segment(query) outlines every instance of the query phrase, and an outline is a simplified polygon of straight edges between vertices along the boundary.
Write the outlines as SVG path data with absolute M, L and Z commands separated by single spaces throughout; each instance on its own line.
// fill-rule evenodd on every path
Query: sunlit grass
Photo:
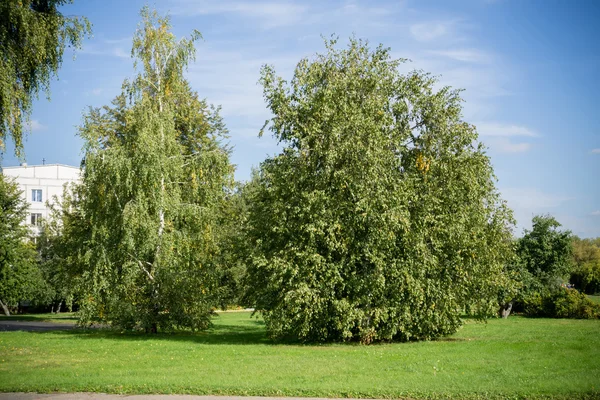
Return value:
M 81 391 L 128 393 L 172 393 L 346 397 L 476 398 L 536 397 L 589 398 L 600 397 L 600 320 L 531 319 L 512 317 L 506 320 L 493 320 L 486 324 L 469 322 L 456 334 L 444 340 L 432 342 L 381 344 L 368 346 L 350 344 L 308 345 L 271 343 L 265 336 L 264 324 L 246 312 L 220 314 L 215 320 L 215 326 L 210 331 L 197 334 L 160 334 L 156 335 L 126 334 L 105 331 L 5 332 L 0 333 L 0 391 L 76 392 Z
M 588 295 L 587 297 L 594 302 L 598 304 L 600 304 L 600 295 Z

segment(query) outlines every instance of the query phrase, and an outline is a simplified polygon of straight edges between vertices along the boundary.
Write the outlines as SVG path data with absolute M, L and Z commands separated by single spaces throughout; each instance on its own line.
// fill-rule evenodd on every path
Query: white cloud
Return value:
M 236 116 L 253 120 L 253 125 L 260 128 L 269 115 L 263 98 L 262 87 L 258 84 L 261 66 L 265 64 L 274 65 L 278 75 L 289 77 L 297 62 L 302 58 L 302 54 L 280 54 L 273 56 L 268 56 L 272 49 L 247 46 L 240 51 L 226 51 L 216 50 L 209 46 L 203 46 L 198 49 L 200 56 L 196 62 L 189 66 L 187 77 L 194 88 L 212 103 L 222 106 L 222 114 L 227 117 Z
M 594 211 L 590 214 L 593 216 L 600 216 L 600 210 L 595 210 L 597 211 Z
M 96 88 L 92 90 L 91 93 L 92 94 L 95 96 L 101 95 L 104 90 L 103 88 Z
M 450 57 L 449 53 L 431 50 L 425 51 L 414 50 L 410 52 L 395 50 L 391 53 L 394 58 L 408 58 L 413 61 L 400 67 L 401 72 L 408 72 L 414 69 L 420 69 L 433 74 L 439 78 L 438 89 L 446 85 L 458 89 L 466 89 L 461 95 L 465 101 L 465 110 L 469 112 L 469 120 L 479 120 L 491 118 L 494 116 L 486 113 L 471 112 L 475 110 L 489 109 L 492 104 L 490 100 L 498 97 L 512 95 L 507 88 L 511 83 L 512 72 L 509 66 L 504 65 L 498 57 L 494 57 L 494 63 L 483 63 L 484 57 L 493 57 L 483 50 L 470 50 L 472 54 L 452 54 L 453 56 L 466 58 L 467 56 L 482 61 L 478 63 L 462 61 L 457 64 L 456 60 Z
M 499 152 L 504 153 L 522 153 L 527 151 L 531 149 L 532 144 L 524 142 L 513 143 L 510 139 L 502 137 L 492 138 L 486 140 L 485 143 L 492 149 Z
M 505 188 L 500 190 L 504 198 L 512 208 L 529 211 L 543 212 L 560 206 L 567 201 L 574 200 L 574 197 L 550 193 L 546 193 L 534 188 Z
M 117 47 L 112 49 L 112 55 L 113 55 L 120 58 L 131 58 L 131 53 L 124 50 L 120 47 Z
M 46 129 L 47 127 L 39 122 L 40 121 L 33 119 L 35 120 L 30 120 L 28 121 L 24 124 L 26 129 L 33 132 L 38 131 L 40 131 Z
M 115 39 L 104 39 L 103 41 L 108 44 L 115 44 L 130 45 L 132 42 L 133 38 L 132 36 L 128 36 L 126 37 Z
M 595 148 L 597 149 L 592 149 L 591 152 L 593 154 L 600 154 L 600 148 Z
M 441 82 L 449 85 L 455 88 L 465 89 L 465 94 L 466 100 L 471 101 L 477 100 L 480 101 L 484 98 L 491 98 L 510 95 L 510 92 L 505 88 L 507 72 L 502 73 L 495 68 L 480 68 L 465 64 L 465 65 L 458 68 L 454 68 L 447 64 L 443 64 L 443 69 L 437 69 L 441 71 Z M 470 99 L 466 96 L 471 96 L 474 98 Z
M 483 51 L 476 49 L 452 49 L 454 50 L 433 51 L 429 51 L 429 53 L 435 55 L 445 57 L 456 61 L 469 63 L 486 64 L 490 63 L 493 59 L 491 55 Z
M 497 123 L 487 123 L 482 122 L 478 123 L 475 123 L 478 131 L 481 136 L 502 137 L 529 137 L 533 138 L 540 137 L 540 135 L 530 129 L 523 126 L 503 124 Z
M 120 46 L 112 46 L 108 47 L 104 45 L 99 45 L 89 44 L 80 51 L 81 54 L 84 54 L 98 56 L 108 56 L 122 58 L 130 58 L 130 53 L 126 51 Z
M 449 29 L 447 24 L 441 23 L 418 23 L 410 26 L 410 32 L 413 37 L 418 41 L 424 42 L 433 40 L 441 37 L 448 34 Z
M 503 153 L 522 153 L 532 149 L 532 144 L 521 140 L 516 142 L 514 138 L 536 138 L 541 136 L 528 128 L 523 126 L 495 123 L 488 123 L 480 122 L 475 124 L 479 134 L 487 145 L 493 150 Z
M 195 16 L 200 15 L 235 14 L 244 17 L 257 19 L 261 20 L 263 28 L 268 29 L 281 26 L 287 26 L 302 21 L 307 6 L 296 4 L 289 2 L 254 2 L 232 1 L 223 0 L 219 1 L 206 1 L 174 0 L 172 3 L 172 14 L 177 15 Z
M 449 40 L 456 41 L 464 39 L 458 32 L 462 21 L 455 19 L 450 20 L 443 20 L 415 23 L 409 26 L 410 33 L 414 39 L 420 42 L 428 42 L 444 40 Z
M 549 213 L 556 217 L 567 229 L 573 229 L 576 224 L 572 221 L 568 221 L 566 217 L 560 214 L 560 207 L 566 203 L 575 199 L 574 197 L 553 193 L 548 193 L 532 187 L 524 187 L 519 188 L 513 187 L 499 189 L 503 199 L 507 200 L 508 205 L 514 212 L 514 216 L 517 222 L 517 229 L 515 233 L 519 235 L 523 228 L 531 229 L 532 216 Z M 580 227 L 573 231 L 581 232 Z

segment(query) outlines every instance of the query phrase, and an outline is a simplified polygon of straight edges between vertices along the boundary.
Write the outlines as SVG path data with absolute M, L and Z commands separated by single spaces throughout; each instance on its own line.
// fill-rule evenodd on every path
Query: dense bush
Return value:
M 19 302 L 34 300 L 42 296 L 45 288 L 43 277 L 36 263 L 36 257 L 35 248 L 29 238 L 30 234 L 29 227 L 22 223 L 27 213 L 28 205 L 17 185 L 13 180 L 6 178 L 0 171 L 0 306 L 6 315 L 17 309 Z
M 576 286 L 574 287 L 584 292 L 582 293 L 593 294 L 600 293 L 600 259 L 595 261 L 589 262 L 581 265 L 575 266 L 571 274 L 570 282 Z
M 555 291 L 542 293 L 538 292 L 532 293 L 524 300 L 524 311 L 525 315 L 535 317 L 562 318 L 568 318 L 589 319 L 600 318 L 600 305 L 594 303 L 585 295 L 574 289 L 566 288 L 561 288 Z
M 571 272 L 570 282 L 578 289 L 585 293 L 590 294 L 600 293 L 600 238 L 592 239 L 581 239 L 574 236 L 572 245 L 573 247 L 573 268 Z

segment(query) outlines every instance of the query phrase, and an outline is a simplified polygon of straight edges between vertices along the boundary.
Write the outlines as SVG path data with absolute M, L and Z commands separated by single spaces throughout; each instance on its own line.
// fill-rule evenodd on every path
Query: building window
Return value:
M 32 201 L 35 202 L 42 202 L 42 190 L 40 189 L 32 189 Z
M 40 213 L 32 213 L 31 216 L 31 225 L 34 226 L 41 226 L 42 214 Z

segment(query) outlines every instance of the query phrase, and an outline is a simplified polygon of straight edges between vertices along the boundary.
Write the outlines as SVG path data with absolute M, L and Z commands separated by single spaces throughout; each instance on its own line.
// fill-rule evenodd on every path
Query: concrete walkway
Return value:
M 65 393 L 47 394 L 25 393 L 0 393 L 0 400 L 36 400 L 40 399 L 49 400 L 327 400 L 329 399 L 313 398 L 274 397 L 251 397 L 229 396 L 206 396 L 184 395 L 118 395 L 98 393 Z
M 4 321 L 0 321 L 0 332 L 5 331 L 38 331 L 67 330 L 75 328 L 75 323 L 57 323 L 38 321 L 18 321 L 6 320 Z

